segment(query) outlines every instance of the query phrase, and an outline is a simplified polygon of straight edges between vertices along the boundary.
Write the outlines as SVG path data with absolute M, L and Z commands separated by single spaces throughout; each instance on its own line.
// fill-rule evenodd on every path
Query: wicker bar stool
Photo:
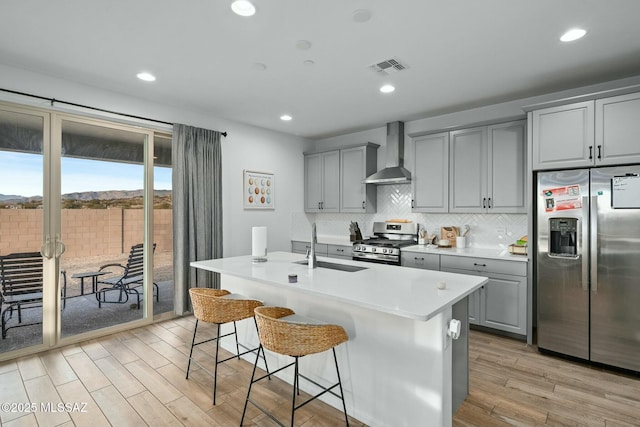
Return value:
M 294 361 L 270 373 L 273 374 L 290 367 L 294 365 L 294 378 L 291 414 L 291 426 L 294 426 L 295 411 L 320 396 L 328 392 L 341 399 L 345 418 L 346 425 L 349 425 L 335 349 L 337 345 L 346 342 L 349 338 L 345 330 L 341 326 L 324 323 L 298 315 L 290 308 L 262 306 L 254 309 L 260 344 L 249 387 L 240 425 L 242 426 L 247 408 L 249 402 L 281 426 L 285 426 L 260 405 L 250 398 L 252 385 L 257 382 L 263 380 L 267 375 L 255 378 L 257 364 L 261 349 L 263 356 L 266 349 L 272 352 L 293 357 Z M 336 368 L 338 382 L 326 388 L 300 373 L 298 363 L 300 357 L 329 350 L 333 350 L 333 356 Z M 299 383 L 300 376 L 323 390 L 300 404 L 296 405 L 296 396 L 299 392 Z M 337 387 L 341 390 L 339 395 L 332 390 Z
M 200 366 L 214 378 L 213 389 L 213 404 L 216 405 L 217 369 L 219 364 L 251 352 L 255 352 L 259 355 L 259 347 L 249 349 L 238 342 L 236 322 L 245 319 L 253 317 L 255 308 L 263 305 L 261 301 L 253 300 L 238 294 L 233 294 L 226 290 L 206 288 L 190 288 L 189 292 L 192 303 L 194 315 L 196 319 L 186 375 L 187 380 L 192 361 Z M 193 357 L 193 347 L 216 340 L 215 365 L 213 374 L 197 362 Z M 219 347 L 220 339 L 235 334 L 236 344 L 236 355 L 219 360 Z M 217 328 L 216 336 L 196 343 L 196 335 L 199 321 L 216 324 Z M 220 336 L 221 324 L 233 322 L 234 331 Z M 265 367 L 268 374 L 268 367 L 263 355 Z M 241 353 L 240 349 L 241 345 L 245 351 Z

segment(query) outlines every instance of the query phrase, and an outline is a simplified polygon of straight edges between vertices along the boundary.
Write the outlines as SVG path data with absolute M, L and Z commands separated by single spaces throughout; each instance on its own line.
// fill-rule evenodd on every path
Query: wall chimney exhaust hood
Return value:
M 386 144 L 387 162 L 385 168 L 366 178 L 362 182 L 366 184 L 399 184 L 410 183 L 411 179 L 411 173 L 403 167 L 404 155 L 404 122 L 395 122 L 387 123 L 387 135 Z

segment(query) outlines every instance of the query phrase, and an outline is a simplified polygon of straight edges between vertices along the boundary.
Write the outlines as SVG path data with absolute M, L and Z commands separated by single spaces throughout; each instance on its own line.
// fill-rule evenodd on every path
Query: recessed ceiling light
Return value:
M 371 13 L 369 10 L 363 9 L 359 9 L 355 11 L 354 10 L 352 18 L 354 22 L 359 23 L 363 23 L 369 21 L 371 18 Z
M 150 73 L 146 72 L 141 72 L 137 74 L 137 78 L 138 78 L 141 80 L 149 82 L 152 82 L 156 80 L 156 77 Z
M 281 116 L 280 115 L 280 119 L 283 121 L 290 121 L 292 120 L 292 116 L 288 115 L 289 114 L 285 114 Z
M 565 33 L 560 37 L 560 40 L 564 42 L 568 42 L 576 40 L 581 38 L 586 34 L 586 30 L 578 28 L 573 28 L 575 29 L 571 29 Z
M 391 93 L 395 91 L 395 87 L 389 84 L 387 84 L 380 87 L 380 92 L 385 93 Z
M 232 11 L 238 15 L 246 17 L 255 15 L 256 10 L 254 6 L 250 1 L 246 0 L 237 0 L 232 2 L 231 7 Z

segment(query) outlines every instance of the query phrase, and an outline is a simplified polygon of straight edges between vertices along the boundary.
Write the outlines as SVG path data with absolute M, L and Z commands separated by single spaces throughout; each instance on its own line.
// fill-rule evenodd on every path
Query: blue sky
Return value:
M 129 164 L 70 158 L 62 158 L 62 194 L 87 191 L 128 190 L 142 189 L 143 171 L 142 166 Z M 39 155 L 4 151 L 0 151 L 0 194 L 27 196 L 41 196 L 43 183 L 43 157 Z M 154 171 L 155 189 L 171 189 L 171 169 L 156 167 Z

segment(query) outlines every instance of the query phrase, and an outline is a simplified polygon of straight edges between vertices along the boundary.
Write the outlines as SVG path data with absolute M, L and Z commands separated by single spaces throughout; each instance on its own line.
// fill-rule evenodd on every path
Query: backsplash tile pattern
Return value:
M 357 221 L 364 236 L 369 236 L 372 232 L 373 222 L 384 221 L 390 219 L 408 219 L 425 227 L 428 233 L 439 235 L 441 226 L 456 226 L 462 229 L 465 224 L 469 224 L 471 230 L 468 235 L 468 246 L 482 248 L 504 248 L 527 233 L 527 214 L 455 214 L 451 213 L 435 214 L 411 213 L 411 184 L 400 184 L 398 185 L 378 185 L 378 206 L 377 213 L 373 214 L 326 213 L 316 214 L 301 212 L 292 213 L 291 239 L 308 241 L 310 237 L 311 223 L 316 222 L 318 236 L 343 237 L 349 240 L 349 221 Z

